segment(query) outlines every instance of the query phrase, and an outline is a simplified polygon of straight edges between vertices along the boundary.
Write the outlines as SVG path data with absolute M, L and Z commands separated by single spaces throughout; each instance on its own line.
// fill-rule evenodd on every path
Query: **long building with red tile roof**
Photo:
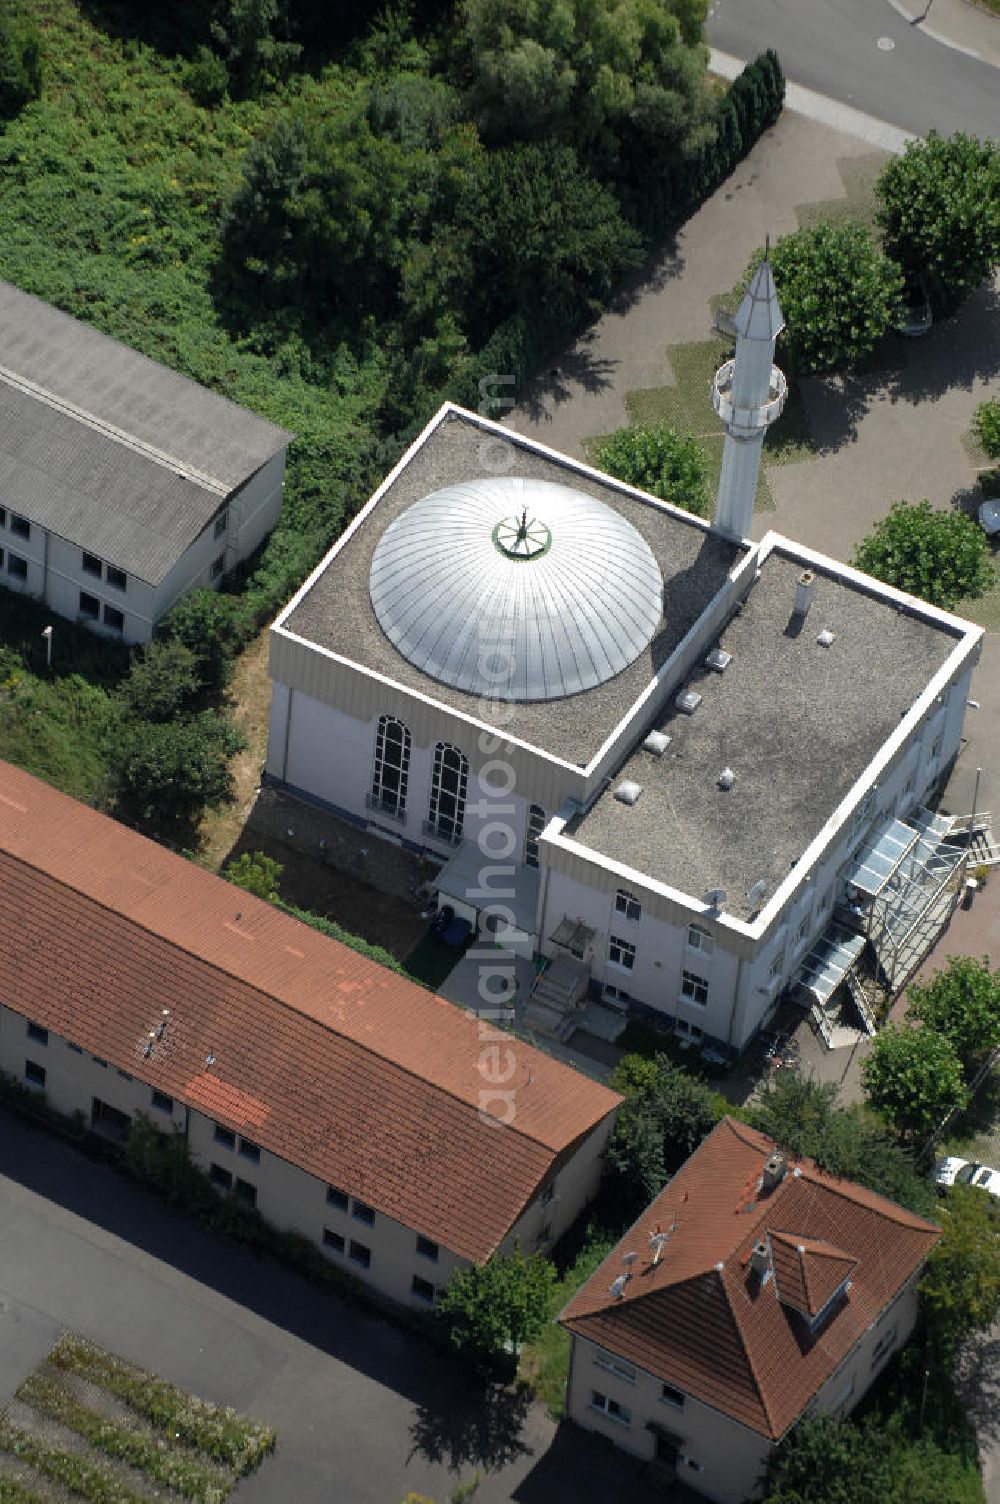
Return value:
M 396 1278 L 380 1281 L 374 1223 L 393 1226 L 393 1269 L 416 1237 L 439 1283 L 446 1264 L 483 1260 L 518 1234 L 526 1247 L 557 1235 L 596 1187 L 601 1155 L 619 1099 L 610 1090 L 475 1018 L 414 983 L 7 764 L 0 766 L 0 1067 L 44 1089 L 62 1110 L 79 1110 L 104 1131 L 123 1131 L 138 1110 L 169 1119 L 222 1189 L 245 1195 L 278 1224 L 296 1227 L 397 1295 Z
M 560 1320 L 574 1338 L 569 1413 L 580 1423 L 603 1431 L 625 1448 L 678 1467 L 690 1485 L 722 1500 L 748 1498 L 770 1451 L 809 1406 L 845 1410 L 857 1402 L 891 1352 L 905 1340 L 916 1316 L 914 1284 L 940 1233 L 933 1224 L 866 1188 L 823 1172 L 809 1159 L 788 1160 L 765 1136 L 728 1117 L 717 1126 L 563 1311 Z

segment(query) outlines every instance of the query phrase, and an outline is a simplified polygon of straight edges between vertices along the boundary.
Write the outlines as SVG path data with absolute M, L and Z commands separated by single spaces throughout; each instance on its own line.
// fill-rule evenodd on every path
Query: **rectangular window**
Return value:
M 236 1145 L 236 1136 L 233 1131 L 219 1124 L 215 1124 L 214 1129 L 214 1141 L 231 1150 L 235 1149 Z
M 21 515 L 12 513 L 10 519 L 10 529 L 13 534 L 26 540 L 30 539 L 31 527 L 29 520 Z
M 603 1370 L 628 1383 L 635 1384 L 636 1370 L 632 1367 L 619 1361 L 609 1354 L 603 1353 L 596 1353 L 593 1360 L 595 1365 Z
M 371 1261 L 371 1250 L 366 1246 L 352 1239 L 349 1246 L 349 1256 L 351 1260 L 366 1269 L 370 1267 Z
M 641 918 L 642 911 L 640 902 L 626 890 L 620 889 L 616 891 L 615 904 L 615 911 L 626 918 L 630 922 L 638 923 Z
M 0 567 L 2 567 L 4 560 L 4 552 L 2 548 L 0 548 Z
M 87 552 L 82 552 L 82 568 L 84 572 L 97 578 L 102 578 L 102 562 L 100 558 Z
M 25 1078 L 28 1083 L 39 1088 L 44 1088 L 46 1080 L 46 1071 L 44 1067 L 31 1060 L 26 1060 L 25 1067 Z
M 6 526 L 7 520 L 7 513 L 5 507 L 0 507 L 0 526 Z
M 82 590 L 79 595 L 79 615 L 92 620 L 99 620 L 100 602 L 96 597 Z
M 601 1391 L 593 1390 L 591 1394 L 590 1406 L 619 1423 L 628 1426 L 631 1422 L 631 1412 L 629 1408 L 623 1405 L 618 1401 L 605 1395 Z
M 132 1075 L 118 1067 L 117 1074 L 126 1081 L 132 1081 L 133 1079 Z
M 13 553 L 9 552 L 7 558 L 7 572 L 11 577 L 23 580 L 27 578 L 28 572 L 27 560 Z
M 432 1305 L 435 1297 L 435 1288 L 433 1284 L 420 1276 L 413 1275 L 411 1285 L 411 1292 L 414 1298 L 426 1304 Z
M 124 628 L 124 613 L 119 609 L 105 604 L 103 610 L 103 621 L 105 626 L 118 633 L 122 633 Z
M 157 1089 L 153 1089 L 151 1093 L 151 1104 L 156 1110 L 168 1114 L 173 1114 L 174 1103 L 173 1098 Z
M 216 1189 L 228 1192 L 232 1189 L 233 1179 L 232 1173 L 227 1169 L 213 1162 L 210 1167 L 210 1182 Z
M 606 999 L 617 1002 L 628 1003 L 630 994 L 624 989 L 615 985 L 606 982 L 603 987 L 603 994 Z
M 78 1055 L 82 1055 L 83 1053 L 82 1047 L 67 1041 L 67 1048 L 72 1052 Z
M 224 555 L 219 555 L 213 561 L 211 567 L 211 580 L 217 580 L 224 572 Z
M 805 941 L 809 933 L 811 927 L 812 921 L 811 915 L 807 915 L 805 919 L 800 923 L 797 933 L 797 943 L 801 943 Z
M 714 940 L 709 931 L 702 926 L 694 923 L 688 926 L 687 933 L 687 947 L 706 955 L 712 954 L 714 947 Z
M 106 571 L 106 580 L 108 585 L 118 590 L 125 591 L 127 587 L 127 576 L 125 571 L 112 565 L 108 564 Z
M 343 1191 L 328 1185 L 326 1196 L 327 1204 L 332 1206 L 339 1210 L 346 1211 L 348 1208 L 348 1196 Z
M 676 1408 L 683 1408 L 685 1401 L 685 1397 L 684 1393 L 667 1383 L 663 1383 L 661 1387 L 661 1399 L 666 1403 Z
M 235 1182 L 234 1193 L 237 1199 L 252 1207 L 256 1207 L 257 1197 L 257 1191 L 254 1185 L 238 1177 Z
M 103 1068 L 107 1068 L 107 1061 L 99 1057 L 91 1056 L 93 1063 L 99 1067 Z
M 895 1325 L 890 1328 L 880 1337 L 872 1351 L 871 1366 L 873 1370 L 896 1344 L 897 1330 Z
M 773 978 L 777 976 L 781 970 L 783 962 L 783 955 L 780 949 L 771 962 L 769 970 L 769 976 Z
M 688 1468 L 699 1473 L 703 1471 L 703 1465 L 700 1463 L 689 1457 L 685 1457 L 685 1462 Z
M 243 1157 L 254 1163 L 259 1163 L 261 1151 L 259 1146 L 252 1141 L 241 1138 L 239 1144 L 239 1154 Z
M 555 1190 L 554 1183 L 549 1182 L 543 1189 L 539 1198 L 541 1207 L 547 1207 L 551 1205 L 555 1199 Z
M 228 508 L 220 513 L 215 520 L 214 529 L 214 538 L 218 539 L 226 533 L 228 525 L 229 517 Z
M 323 1243 L 324 1247 L 338 1254 L 343 1254 L 345 1250 L 345 1238 L 339 1233 L 328 1228 L 324 1228 L 323 1233 Z
M 418 1235 L 416 1239 L 416 1250 L 417 1254 L 433 1262 L 437 1262 L 439 1255 L 439 1247 L 437 1243 L 425 1237 Z
M 352 1208 L 352 1216 L 357 1220 L 367 1225 L 373 1225 L 375 1218 L 375 1213 L 373 1208 L 355 1199 Z
M 704 1007 L 707 1003 L 709 992 L 709 985 L 708 980 L 687 970 L 683 970 L 681 992 L 684 1000 Z
M 27 1025 L 27 1037 L 36 1043 L 47 1046 L 49 1039 L 49 1033 L 47 1029 L 28 1020 Z
M 627 971 L 633 970 L 635 961 L 636 949 L 635 945 L 619 937 L 612 935 L 609 942 L 609 959 L 612 964 L 618 966 Z

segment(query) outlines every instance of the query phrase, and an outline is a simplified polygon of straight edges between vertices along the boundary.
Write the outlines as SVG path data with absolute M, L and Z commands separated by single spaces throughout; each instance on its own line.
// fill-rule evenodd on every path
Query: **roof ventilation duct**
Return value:
M 671 741 L 670 735 L 664 732 L 653 730 L 645 739 L 642 745 L 644 749 L 657 757 L 662 757 Z
M 635 805 L 642 792 L 642 786 L 635 781 L 626 779 L 621 782 L 614 791 L 613 799 L 630 806 Z
M 723 790 L 727 790 L 731 789 L 735 782 L 735 773 L 730 767 L 726 766 L 722 771 L 718 779 L 718 786 Z
M 702 695 L 693 689 L 687 689 L 678 694 L 674 702 L 676 708 L 685 714 L 692 715 L 702 702 Z
M 768 1192 L 774 1189 L 784 1179 L 787 1168 L 787 1159 L 785 1154 L 777 1150 L 769 1156 L 763 1167 L 761 1186 L 762 1191 Z
M 705 668 L 721 673 L 725 671 L 732 659 L 732 654 L 718 646 L 708 654 L 705 660 Z
M 768 1244 L 765 1239 L 760 1239 L 754 1245 L 750 1257 L 749 1264 L 751 1269 L 763 1282 L 771 1272 L 770 1254 Z
M 812 603 L 814 594 L 816 577 L 814 572 L 808 569 L 802 571 L 796 582 L 793 611 L 794 615 L 803 618 L 807 615 Z

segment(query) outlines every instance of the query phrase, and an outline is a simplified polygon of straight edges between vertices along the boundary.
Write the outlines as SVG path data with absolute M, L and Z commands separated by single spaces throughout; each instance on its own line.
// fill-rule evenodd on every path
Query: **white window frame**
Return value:
M 705 927 L 696 923 L 692 923 L 688 925 L 686 944 L 688 949 L 710 957 L 714 951 L 714 938 Z
M 627 922 L 637 924 L 641 921 L 642 911 L 641 902 L 628 890 L 621 888 L 616 891 L 615 898 L 615 910 L 616 914 L 624 917 Z
M 898 1329 L 895 1323 L 879 1337 L 872 1350 L 871 1365 L 872 1370 L 895 1348 L 897 1343 Z
M 707 1007 L 710 991 L 710 983 L 708 979 L 686 969 L 682 970 L 681 985 L 681 997 L 684 1002 L 699 1007 Z M 701 992 L 705 993 L 703 997 L 699 996 Z
M 590 1396 L 589 1407 L 615 1423 L 627 1428 L 631 1426 L 631 1408 L 597 1390 L 592 1390 Z
M 594 1353 L 593 1360 L 594 1366 L 633 1386 L 636 1381 L 636 1372 L 635 1368 L 619 1362 L 613 1355 L 600 1351 Z
M 412 738 L 409 729 L 401 719 L 388 713 L 379 717 L 376 734 L 376 744 L 370 794 L 370 806 L 399 820 L 405 817 Z M 395 785 L 387 784 L 386 777 L 387 770 L 396 775 Z M 399 748 L 399 759 L 390 758 L 387 753 L 390 748 Z M 388 735 L 390 728 L 399 730 L 401 734 L 390 741 Z
M 528 812 L 524 856 L 525 865 L 535 869 L 539 868 L 539 853 L 538 848 L 540 835 L 548 822 L 548 817 L 545 810 L 537 804 L 530 804 Z
M 609 964 L 624 972 L 633 973 L 636 955 L 636 947 L 633 943 L 615 935 L 610 935 L 608 956 Z
M 448 742 L 437 742 L 435 746 L 428 814 L 428 824 L 430 831 L 441 839 L 457 844 L 463 837 L 469 770 L 469 761 L 461 749 Z

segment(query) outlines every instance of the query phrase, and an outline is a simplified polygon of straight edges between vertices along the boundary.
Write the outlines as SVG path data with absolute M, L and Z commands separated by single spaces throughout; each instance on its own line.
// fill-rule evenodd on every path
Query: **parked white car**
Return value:
M 933 1175 L 936 1184 L 942 1189 L 957 1184 L 973 1185 L 985 1189 L 991 1194 L 1000 1198 L 1000 1171 L 976 1162 L 970 1162 L 960 1157 L 950 1156 L 935 1164 Z

